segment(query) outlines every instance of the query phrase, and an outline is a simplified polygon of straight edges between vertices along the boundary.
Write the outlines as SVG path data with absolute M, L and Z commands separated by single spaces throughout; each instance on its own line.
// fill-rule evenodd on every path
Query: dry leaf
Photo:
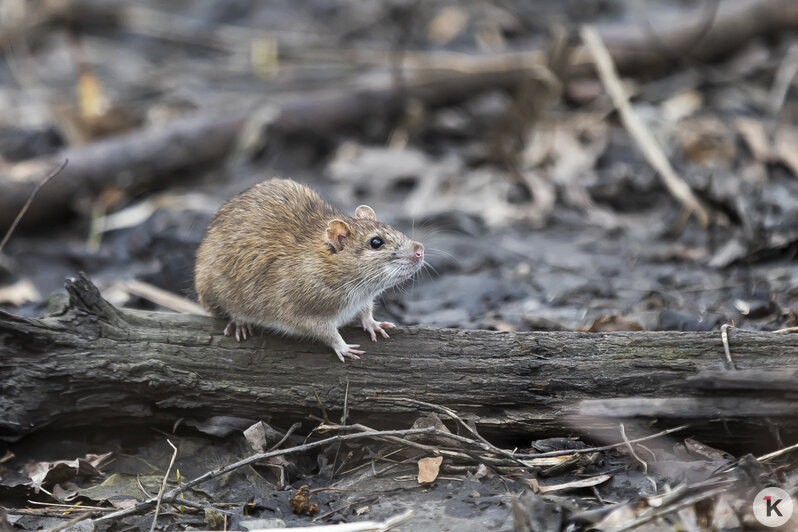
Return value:
M 425 458 L 420 459 L 418 463 L 419 470 L 418 479 L 418 483 L 431 483 L 437 478 L 443 458 L 441 455 L 437 457 Z
M 559 465 L 567 461 L 575 456 L 574 454 L 569 454 L 567 455 L 537 458 L 520 460 L 520 462 L 529 467 L 547 467 Z
M 687 159 L 695 163 L 710 167 L 730 168 L 736 156 L 736 137 L 730 133 L 728 125 L 713 117 L 705 118 L 692 119 L 683 121 L 677 131 L 680 148 Z
M 572 489 L 590 487 L 598 485 L 612 478 L 612 475 L 604 474 L 560 484 L 550 485 L 540 485 L 535 478 L 527 481 L 534 490 L 536 486 L 540 494 L 551 492 Z M 535 480 L 534 484 L 530 481 Z
M 692 438 L 689 437 L 684 440 L 685 447 L 690 454 L 704 460 L 717 461 L 721 461 L 733 459 L 733 457 L 728 453 L 714 448 L 700 442 Z
M 700 532 L 697 517 L 694 506 L 687 506 L 677 511 L 681 524 L 686 532 Z
M 712 519 L 712 530 L 742 530 L 742 525 L 739 518 L 734 511 L 730 503 L 728 498 L 724 493 L 716 498 L 713 506 Z
M 788 167 L 794 176 L 798 177 L 798 132 L 791 128 L 783 127 L 775 134 L 775 144 L 773 148 L 775 157 Z
M 642 327 L 637 321 L 629 319 L 619 315 L 609 315 L 603 314 L 596 318 L 590 327 L 584 332 L 594 332 L 592 333 L 603 332 L 632 331 L 643 331 Z
M 0 304 L 8 303 L 14 306 L 19 306 L 23 304 L 27 301 L 37 301 L 41 299 L 41 296 L 31 281 L 24 279 L 12 285 L 0 287 Z
M 474 474 L 474 478 L 480 479 L 486 476 L 488 472 L 488 470 L 485 464 L 479 464 L 477 470 Z
M 737 130 L 739 132 L 755 159 L 760 162 L 769 162 L 772 158 L 771 144 L 766 131 L 764 124 L 760 121 L 748 118 L 739 118 L 734 122 Z
M 125 496 L 111 496 L 107 500 L 114 508 L 119 509 L 126 509 L 134 507 L 139 502 L 136 498 Z
M 438 45 L 446 44 L 459 34 L 465 27 L 468 22 L 468 15 L 460 8 L 453 6 L 448 6 L 441 9 L 428 24 L 427 31 L 428 38 Z
M 107 459 L 113 453 L 105 453 L 107 454 L 97 455 L 90 454 L 72 461 L 64 460 L 52 462 L 36 462 L 29 464 L 25 467 L 25 472 L 31 480 L 31 486 L 37 491 L 41 486 L 51 487 L 55 484 L 69 480 L 79 475 L 86 476 L 99 476 L 100 473 L 98 469 L 99 465 Z
M 250 46 L 250 57 L 252 69 L 255 74 L 265 78 L 269 78 L 277 72 L 279 67 L 279 44 L 277 40 L 273 38 L 265 36 L 261 36 L 252 40 Z
M 677 122 L 696 113 L 703 105 L 703 96 L 701 92 L 694 90 L 690 90 L 675 95 L 669 98 L 662 103 L 663 114 L 668 119 L 674 122 Z
M 592 525 L 593 529 L 602 531 L 615 529 L 635 519 L 637 516 L 635 509 L 628 503 L 615 508 L 602 519 L 599 522 Z
M 267 435 L 267 425 L 261 421 L 259 421 L 252 425 L 243 432 L 245 438 L 252 449 L 256 452 L 263 452 L 269 445 L 269 441 Z

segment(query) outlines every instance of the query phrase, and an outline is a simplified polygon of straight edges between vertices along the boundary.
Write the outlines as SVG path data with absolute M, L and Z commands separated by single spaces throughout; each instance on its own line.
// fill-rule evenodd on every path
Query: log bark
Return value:
M 23 225 L 32 225 L 64 215 L 78 195 L 93 195 L 104 188 L 115 184 L 137 189 L 160 185 L 189 169 L 218 163 L 228 155 L 242 126 L 252 114 L 252 109 L 240 108 L 180 119 L 84 146 L 70 147 L 54 155 L 23 162 L 10 169 L 0 170 L 0 233 L 5 231 L 40 179 L 66 158 L 71 162 L 59 177 L 43 189 L 23 220 Z M 279 115 L 272 127 L 287 132 L 309 130 L 323 132 L 358 123 L 371 116 L 395 113 L 410 97 L 431 106 L 454 102 L 486 90 L 511 88 L 533 79 L 540 79 L 547 53 L 539 48 L 490 55 L 432 54 L 411 57 L 406 63 L 407 72 L 400 86 L 389 72 L 369 76 L 344 91 L 305 94 L 287 101 L 275 102 Z M 598 28 L 620 72 L 655 71 L 672 68 L 675 62 L 686 57 L 708 60 L 733 51 L 754 38 L 780 31 L 798 28 L 798 4 L 792 0 L 739 0 L 720 2 L 716 16 L 707 22 L 699 10 L 656 21 L 656 29 L 644 25 L 614 24 Z M 571 74 L 588 74 L 593 68 L 586 49 L 579 47 L 574 52 Z M 78 13 L 89 7 L 77 2 L 68 5 Z M 64 14 L 58 11 L 55 20 L 62 20 Z
M 747 441 L 763 438 L 763 425 L 789 431 L 796 429 L 798 404 L 789 382 L 798 367 L 798 343 L 792 335 L 730 330 L 731 353 L 743 377 L 725 378 L 723 346 L 719 332 L 623 332 L 602 334 L 561 332 L 501 332 L 413 327 L 395 329 L 391 338 L 372 344 L 361 331 L 344 330 L 346 340 L 364 345 L 368 353 L 360 360 L 341 364 L 327 346 L 264 333 L 240 344 L 220 334 L 225 323 L 208 317 L 117 309 L 105 300 L 87 278 L 81 277 L 66 283 L 70 303 L 59 313 L 37 320 L 0 313 L 0 438 L 16 439 L 44 427 L 112 427 L 173 421 L 179 417 L 205 418 L 216 414 L 266 420 L 282 426 L 320 413 L 314 389 L 333 420 L 339 418 L 348 381 L 349 420 L 379 427 L 408 426 L 419 414 L 417 407 L 378 398 L 405 397 L 451 407 L 473 420 L 484 434 L 503 440 L 611 430 L 617 436 L 617 415 L 640 415 L 649 419 L 668 418 L 676 411 L 679 425 L 686 419 L 697 420 L 692 433 L 703 431 L 707 442 L 729 439 L 720 428 L 737 420 L 758 428 L 734 436 Z M 781 374 L 781 384 L 771 390 L 756 378 L 769 378 Z M 596 400 L 622 401 L 623 405 L 595 405 Z M 617 412 L 633 407 L 635 414 Z M 656 400 L 670 408 L 656 408 Z

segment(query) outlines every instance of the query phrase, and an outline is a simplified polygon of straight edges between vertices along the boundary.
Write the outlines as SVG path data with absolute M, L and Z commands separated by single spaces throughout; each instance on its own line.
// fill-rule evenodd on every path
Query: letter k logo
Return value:
M 773 486 L 764 488 L 757 493 L 753 500 L 752 508 L 754 516 L 760 524 L 770 527 L 780 527 L 786 524 L 790 519 L 793 513 L 794 507 L 794 502 L 793 498 L 789 493 L 778 487 Z
M 784 516 L 778 508 L 779 503 L 781 503 L 782 499 L 777 499 L 774 504 L 771 496 L 765 496 L 764 499 L 766 502 L 766 515 L 769 517 L 774 513 L 780 517 Z

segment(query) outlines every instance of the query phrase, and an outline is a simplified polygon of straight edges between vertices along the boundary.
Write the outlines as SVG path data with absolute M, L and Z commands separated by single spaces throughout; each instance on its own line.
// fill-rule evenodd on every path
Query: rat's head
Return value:
M 378 292 L 395 285 L 409 278 L 422 268 L 424 261 L 424 248 L 422 244 L 411 239 L 406 235 L 390 226 L 377 221 L 374 210 L 370 206 L 362 205 L 356 209 L 355 217 L 347 220 L 337 219 L 329 221 L 326 230 L 326 241 L 337 260 L 353 266 L 352 271 L 357 278 L 363 278 L 359 288 L 372 292 Z

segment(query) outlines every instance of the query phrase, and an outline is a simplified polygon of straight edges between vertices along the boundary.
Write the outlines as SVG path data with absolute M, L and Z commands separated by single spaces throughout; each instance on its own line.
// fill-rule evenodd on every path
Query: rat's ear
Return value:
M 376 220 L 376 215 L 373 209 L 366 205 L 360 205 L 355 212 L 356 218 L 374 220 Z
M 350 228 L 347 223 L 339 219 L 334 219 L 329 222 L 326 231 L 326 242 L 331 245 L 336 252 L 339 252 L 343 249 L 346 238 L 350 233 Z

